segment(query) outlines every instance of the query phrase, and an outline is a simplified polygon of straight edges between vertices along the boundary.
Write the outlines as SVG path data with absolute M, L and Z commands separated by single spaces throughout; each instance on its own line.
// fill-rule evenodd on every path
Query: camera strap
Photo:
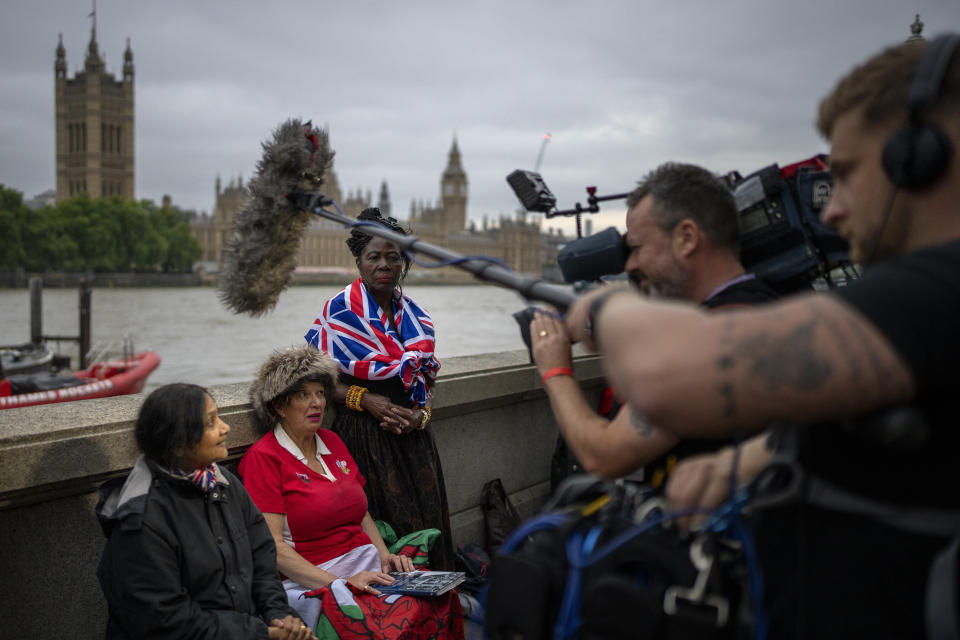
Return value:
M 800 426 L 796 425 L 779 425 L 774 428 L 775 452 L 770 462 L 751 484 L 751 499 L 747 508 L 752 511 L 801 501 L 806 504 L 823 509 L 865 517 L 885 525 L 908 533 L 941 537 L 952 537 L 960 532 L 960 508 L 913 507 L 876 499 L 848 490 L 805 470 L 798 460 Z

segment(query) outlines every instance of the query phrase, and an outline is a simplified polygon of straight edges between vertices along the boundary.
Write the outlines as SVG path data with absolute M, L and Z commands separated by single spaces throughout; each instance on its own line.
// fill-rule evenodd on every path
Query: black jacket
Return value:
M 270 620 L 297 614 L 290 608 L 277 573 L 275 543 L 263 518 L 237 478 L 223 469 L 218 470 L 218 485 L 207 495 L 187 480 L 175 477 L 141 457 L 127 478 L 109 481 L 101 487 L 97 513 L 108 540 L 97 573 L 110 610 L 106 638 L 266 638 Z

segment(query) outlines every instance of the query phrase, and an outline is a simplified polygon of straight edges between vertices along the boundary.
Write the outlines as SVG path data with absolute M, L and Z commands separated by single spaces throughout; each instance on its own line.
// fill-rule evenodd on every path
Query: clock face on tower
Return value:
M 452 195 L 454 194 L 455 186 L 451 183 L 447 183 L 445 186 L 445 195 Z

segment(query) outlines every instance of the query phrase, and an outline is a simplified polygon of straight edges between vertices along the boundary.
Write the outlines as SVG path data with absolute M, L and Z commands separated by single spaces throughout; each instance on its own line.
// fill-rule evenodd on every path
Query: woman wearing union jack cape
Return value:
M 330 355 L 339 365 L 340 379 L 335 392 L 336 413 L 332 428 L 341 438 L 368 479 L 365 487 L 371 515 L 390 524 L 399 535 L 433 527 L 443 532 L 430 551 L 430 568 L 453 570 L 453 550 L 448 506 L 438 451 L 428 426 L 433 389 L 440 364 L 436 358 L 433 322 L 426 311 L 403 293 L 400 285 L 409 268 L 409 260 L 393 242 L 364 233 L 361 226 L 353 229 L 347 244 L 356 261 L 360 276 L 324 304 L 321 312 L 306 335 L 307 342 Z M 406 233 L 393 218 L 383 218 L 377 208 L 364 209 L 358 220 L 382 225 L 396 232 Z

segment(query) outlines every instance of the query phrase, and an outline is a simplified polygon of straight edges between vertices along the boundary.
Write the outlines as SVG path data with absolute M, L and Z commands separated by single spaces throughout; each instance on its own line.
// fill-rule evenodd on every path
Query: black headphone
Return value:
M 935 124 L 923 121 L 922 114 L 932 107 L 939 95 L 946 72 L 955 52 L 960 44 L 960 35 L 948 34 L 936 38 L 928 44 L 922 54 L 908 97 L 909 116 L 907 122 L 893 133 L 885 144 L 882 155 L 882 164 L 887 175 L 897 188 L 919 190 L 931 186 L 943 175 L 953 154 L 953 145 L 942 129 Z

